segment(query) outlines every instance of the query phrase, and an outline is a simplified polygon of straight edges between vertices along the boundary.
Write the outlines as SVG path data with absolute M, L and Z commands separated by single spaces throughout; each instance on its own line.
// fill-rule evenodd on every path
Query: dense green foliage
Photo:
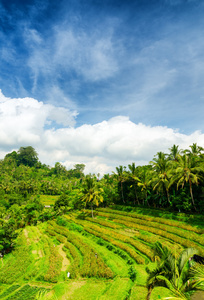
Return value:
M 186 273 L 180 269 L 178 257 L 171 253 L 171 248 L 182 256 L 186 249 L 194 247 L 199 254 L 204 256 L 204 225 L 201 214 L 204 210 L 204 159 L 203 148 L 193 144 L 190 149 L 180 150 L 175 144 L 170 150 L 169 155 L 159 151 L 147 166 L 136 166 L 134 162 L 127 167 L 123 166 L 116 167 L 116 171 L 111 174 L 105 174 L 99 181 L 99 176 L 94 174 L 84 175 L 85 164 L 76 164 L 73 169 L 67 170 L 59 161 L 52 167 L 42 164 L 39 160 L 36 151 L 30 146 L 21 148 L 16 152 L 8 153 L 0 162 L 0 253 L 1 257 L 0 266 L 0 298 L 7 299 L 25 299 L 30 293 L 30 299 L 34 299 L 40 291 L 50 292 L 42 287 L 48 284 L 54 285 L 67 281 L 67 271 L 71 274 L 70 280 L 94 278 L 98 280 L 104 279 L 103 289 L 98 281 L 94 283 L 98 290 L 92 299 L 98 297 L 100 289 L 100 299 L 134 299 L 134 293 L 137 285 L 143 294 L 148 295 L 147 286 L 153 296 L 160 283 L 167 289 L 163 292 L 168 294 L 168 287 L 174 295 L 179 292 L 186 297 L 185 291 L 187 276 L 192 279 L 193 288 L 203 290 L 203 269 L 198 266 Z M 165 259 L 155 262 L 155 242 L 166 254 Z M 41 284 L 40 288 L 27 285 L 30 280 Z M 175 264 L 173 269 L 162 261 L 168 262 L 168 258 Z M 89 280 L 82 289 L 86 295 L 86 288 L 90 291 Z M 75 296 L 69 299 L 78 299 L 78 294 L 73 292 Z M 171 286 L 173 278 L 177 283 Z M 39 299 L 44 297 L 41 292 Z M 138 277 L 138 272 L 144 275 Z M 46 293 L 45 299 L 50 299 Z M 58 293 L 56 288 L 54 296 Z

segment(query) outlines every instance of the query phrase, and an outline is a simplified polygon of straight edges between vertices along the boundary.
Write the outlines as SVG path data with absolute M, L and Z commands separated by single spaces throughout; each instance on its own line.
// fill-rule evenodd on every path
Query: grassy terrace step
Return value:
M 107 221 L 102 219 L 98 219 L 86 217 L 85 219 L 94 223 L 100 224 L 101 225 L 105 227 L 109 227 L 113 229 L 121 229 L 122 227 L 122 226 L 113 222 Z
M 21 278 L 23 278 L 30 264 L 31 265 L 32 264 L 32 260 L 30 255 L 29 254 L 29 247 L 26 240 L 25 236 L 21 235 L 18 239 L 18 241 L 15 249 L 12 256 L 10 258 L 0 270 L 0 283 L 11 284 L 15 282 Z
M 141 207 L 135 207 L 119 205 L 114 205 L 104 209 L 110 209 L 114 210 L 119 211 L 122 213 L 126 213 L 137 214 L 141 216 L 142 217 L 149 217 L 155 219 L 160 219 L 164 224 L 168 224 L 169 220 L 171 222 L 175 222 L 175 227 L 177 222 L 178 226 L 179 227 L 186 226 L 190 227 L 185 229 L 190 230 L 191 227 L 193 232 L 194 230 L 195 232 L 194 228 L 196 228 L 196 232 L 199 233 L 204 233 L 204 220 L 202 216 L 203 215 L 194 215 L 186 213 L 182 213 L 166 211 L 166 210 Z
M 122 243 L 113 240 L 111 244 L 110 240 L 110 238 L 103 239 L 101 234 L 91 229 L 88 229 L 86 225 L 86 236 L 84 236 L 84 232 L 82 232 L 83 236 L 83 239 L 88 243 L 95 246 L 93 247 L 104 257 L 105 255 L 105 260 L 114 272 L 114 273 L 123 277 L 128 277 L 130 276 L 129 272 L 131 267 L 134 263 L 133 259 L 128 255 L 128 251 L 129 252 L 133 253 L 134 257 L 140 259 L 140 261 L 144 262 L 144 261 L 143 257 L 139 256 L 133 249 L 124 244 L 124 248 Z M 125 249 L 126 251 L 123 250 Z M 127 274 L 128 271 L 128 276 Z
M 128 230 L 131 231 L 130 235 L 135 236 L 137 240 L 145 242 L 151 247 L 151 244 L 154 242 L 159 241 L 163 244 L 169 248 L 171 248 L 173 247 L 177 252 L 183 249 L 183 247 L 178 243 L 173 242 L 163 237 L 153 234 L 150 235 L 150 233 L 145 231 L 144 230 L 143 234 L 141 230 L 140 233 L 136 230 L 136 228 L 133 230 L 131 228 L 127 227 L 126 226 L 124 230 L 124 224 L 118 224 L 106 219 L 105 221 L 102 216 L 97 216 L 97 218 L 95 217 L 96 218 L 85 217 L 85 220 L 87 220 L 93 223 L 94 223 L 104 226 L 102 227 L 107 227 L 114 228 L 118 231 L 117 232 L 122 230 L 123 231 L 127 230 L 124 235 L 128 235 Z M 88 210 L 87 212 L 91 214 L 91 211 Z
M 95 258 L 95 250 L 84 242 L 82 237 L 77 236 L 77 235 L 72 233 L 67 229 L 65 227 L 59 226 L 53 221 L 49 223 L 57 234 L 66 237 L 68 241 L 76 246 L 79 250 L 83 256 L 83 264 L 81 268 L 80 269 L 80 275 L 83 277 L 99 277 L 112 278 L 114 275 L 110 268 L 106 266 L 103 260 L 99 255 Z
M 120 216 L 120 219 L 125 220 L 139 224 L 144 225 L 148 222 L 148 226 L 158 228 L 169 232 L 186 238 L 187 237 L 192 240 L 195 241 L 201 245 L 204 246 L 204 236 L 199 234 L 192 231 L 192 227 L 190 226 L 191 227 L 191 231 L 189 231 L 188 226 L 184 226 L 181 228 L 177 226 L 175 228 L 174 221 L 172 225 L 170 220 L 168 220 L 168 224 L 166 224 L 159 222 L 159 218 L 156 219 L 158 220 L 151 221 L 151 218 L 147 217 L 143 218 L 138 218 L 138 215 L 133 217 L 133 213 L 126 213 L 122 212 L 122 213 L 115 210 L 114 211 L 109 209 L 99 209 L 99 216 L 101 212 L 105 212 L 106 214 L 106 210 L 110 213 Z M 194 227 L 195 231 L 198 228 Z M 178 226 L 178 222 L 176 222 L 177 224 Z
M 118 241 L 129 244 L 130 245 L 135 248 L 133 248 L 127 249 L 129 247 L 126 247 L 126 251 L 128 250 L 128 254 L 133 258 L 139 263 L 144 263 L 146 259 L 142 258 L 142 254 L 148 257 L 152 260 L 153 260 L 153 252 L 151 248 L 138 240 L 137 241 L 132 238 L 128 237 L 125 235 L 118 233 L 115 231 L 107 228 L 103 228 L 100 226 L 98 226 L 89 221 L 85 221 L 77 219 L 73 221 L 83 226 L 84 226 L 84 230 L 89 231 L 89 232 L 98 236 L 116 245 L 116 243 L 119 245 Z M 125 244 L 121 244 L 120 248 L 124 250 Z M 141 253 L 135 253 L 139 251 Z
M 193 247 L 198 249 L 200 253 L 200 254 L 204 255 L 204 248 L 192 240 L 186 238 L 186 236 L 184 237 L 178 236 L 180 235 L 173 234 L 167 231 L 165 231 L 165 229 L 166 228 L 162 229 L 155 227 L 151 227 L 150 228 L 149 223 L 145 222 L 141 226 L 141 222 L 136 219 L 123 216 L 119 215 L 115 213 L 109 213 L 101 212 L 102 211 L 98 212 L 99 215 L 104 217 L 109 218 L 120 224 L 122 224 L 126 226 L 131 228 L 135 228 L 138 230 L 142 230 L 153 233 L 157 235 L 161 236 L 179 244 L 180 244 L 185 247 Z M 147 225 L 144 224 L 149 224 Z
M 69 258 L 71 258 L 72 263 L 68 270 L 72 275 L 72 279 L 73 278 L 77 277 L 80 273 L 80 269 L 82 266 L 82 260 L 83 262 L 82 254 L 77 247 L 72 244 L 73 243 L 68 242 L 66 238 L 63 236 L 59 234 L 58 234 L 54 231 L 52 226 L 48 226 L 48 227 L 46 230 L 46 232 L 50 235 L 54 237 L 61 243 L 63 243 L 63 249 Z
M 27 284 L 28 285 L 24 285 L 21 289 L 18 290 L 10 296 L 5 299 L 7 300 L 32 300 L 36 299 L 36 295 L 41 291 L 45 291 L 45 288 L 34 287 Z
M 101 239 L 89 234 L 84 235 L 84 231 L 83 234 L 83 238 L 84 242 L 94 248 L 96 253 L 101 256 L 104 261 L 111 269 L 116 275 L 122 277 L 129 278 L 129 272 L 131 267 L 133 267 L 133 260 L 126 254 L 124 252 L 122 256 L 121 254 L 121 250 L 119 254 L 118 251 L 113 251 L 108 248 L 105 243 L 101 243 Z M 81 236 L 81 233 L 76 232 L 78 233 L 75 234 Z M 126 261 L 123 256 L 123 255 L 125 255 Z
M 5 290 L 4 291 L 4 292 L 0 294 L 0 299 L 7 297 L 12 293 L 18 289 L 19 287 L 20 289 L 20 285 L 12 285 Z
M 150 245 L 158 241 L 164 245 L 168 248 L 172 250 L 173 249 L 178 253 L 179 253 L 184 249 L 181 244 L 177 243 L 174 242 L 166 238 L 160 236 L 153 233 L 152 233 L 145 231 L 140 230 L 140 233 L 138 233 L 137 238 L 146 242 Z
M 126 225 L 126 226 L 140 229 L 154 233 L 170 239 L 181 244 L 186 247 L 195 247 L 199 249 L 202 254 L 204 253 L 204 248 L 202 247 L 204 244 L 203 240 L 204 238 L 195 233 L 186 231 L 183 230 L 178 228 L 174 228 L 173 226 L 163 225 L 156 222 L 148 222 L 144 220 L 139 219 L 121 215 L 114 211 L 114 213 L 109 213 L 102 211 L 97 211 L 98 215 L 101 216 L 112 219 L 113 220 L 118 223 Z
M 155 222 L 171 226 L 180 228 L 186 230 L 198 233 L 199 234 L 204 234 L 204 229 L 201 229 L 182 222 L 168 219 L 159 217 L 154 217 L 147 215 L 141 214 L 134 212 L 123 212 L 125 211 L 116 210 L 108 208 L 97 208 L 97 211 L 109 212 L 116 213 L 120 215 L 131 217 L 135 218 L 152 222 Z

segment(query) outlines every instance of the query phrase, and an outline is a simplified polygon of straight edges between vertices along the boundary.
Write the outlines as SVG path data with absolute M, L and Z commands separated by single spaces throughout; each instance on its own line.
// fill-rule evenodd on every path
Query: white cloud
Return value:
M 38 153 L 40 161 L 53 166 L 58 160 L 70 169 L 75 163 L 86 163 L 86 173 L 105 173 L 114 171 L 116 166 L 121 165 L 125 165 L 134 162 L 138 165 L 147 164 L 158 151 L 168 152 L 168 150 L 174 143 L 184 149 L 188 148 L 193 142 L 204 147 L 204 135 L 201 131 L 196 131 L 190 135 L 183 134 L 170 128 L 159 126 L 151 127 L 141 123 L 137 124 L 130 121 L 128 117 L 120 116 L 92 125 L 85 124 L 76 128 L 73 127 L 75 114 L 65 109 L 44 104 L 34 99 L 29 98 L 19 99 L 12 99 L 5 97 L 1 92 L 0 97 L 0 154 L 2 159 L 6 153 L 17 150 L 22 146 L 32 145 Z M 46 125 L 49 120 L 57 122 L 71 127 L 46 129 Z
M 26 144 L 24 143 L 33 144 L 37 144 L 41 142 L 41 137 L 44 131 L 44 127 L 51 122 L 54 121 L 59 124 L 62 124 L 66 126 L 74 126 L 75 120 L 76 112 L 72 112 L 67 109 L 60 107 L 55 107 L 49 104 L 42 104 L 44 103 L 31 98 L 20 98 L 16 99 L 6 98 L 0 90 L 0 144 L 4 147 L 7 145 L 11 146 L 15 145 Z

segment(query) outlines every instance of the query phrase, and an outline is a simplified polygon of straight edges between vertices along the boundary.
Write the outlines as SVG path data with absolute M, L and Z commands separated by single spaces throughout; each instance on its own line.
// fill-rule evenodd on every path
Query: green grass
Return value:
M 151 298 L 149 299 L 154 300 L 164 299 L 162 298 L 167 297 L 174 296 L 174 295 L 170 293 L 168 289 L 164 287 L 155 287 L 152 292 L 151 294 Z
M 27 226 L 21 233 L 17 241 L 15 250 L 10 254 L 4 256 L 0 263 L 0 299 L 5 300 L 31 300 L 40 292 L 38 299 L 45 300 L 120 300 L 145 300 L 147 293 L 146 283 L 147 277 L 146 266 L 152 270 L 155 266 L 155 262 L 151 262 L 144 254 L 136 249 L 142 246 L 146 249 L 151 249 L 153 243 L 157 240 L 177 252 L 181 251 L 185 246 L 183 242 L 182 232 L 187 232 L 187 226 L 182 224 L 188 224 L 186 218 L 186 223 L 177 221 L 172 223 L 172 229 L 169 225 L 171 220 L 165 223 L 164 214 L 160 213 L 162 217 L 161 222 L 158 218 L 154 220 L 148 217 L 149 211 L 136 210 L 135 217 L 129 213 L 120 214 L 109 209 L 97 216 L 93 219 L 87 216 L 85 220 L 77 218 L 78 212 L 71 213 L 67 219 L 67 228 L 59 226 L 54 222 L 44 223 L 37 226 Z M 95 252 L 103 263 L 112 270 L 113 275 L 107 279 L 100 277 L 96 278 L 96 273 L 86 273 L 87 268 L 99 268 L 99 262 L 95 258 Z M 157 300 L 171 295 L 165 287 L 157 287 L 152 291 L 151 300 Z M 79 258 L 79 271 L 84 268 L 82 273 L 78 272 L 77 278 L 67 278 L 67 272 L 71 270 L 71 266 L 76 267 L 76 261 L 77 253 Z M 53 205 L 58 196 L 40 195 L 43 205 Z M 172 232 L 176 229 L 181 235 L 173 235 L 177 238 L 176 242 L 169 238 L 174 236 L 163 232 L 164 226 Z M 137 263 L 128 254 L 131 250 L 143 259 L 143 264 Z M 189 234 L 186 238 L 189 242 L 199 235 L 199 229 L 195 233 L 189 226 Z M 63 255 L 62 248 L 70 262 L 66 270 L 62 268 L 64 258 L 57 255 Z M 136 278 L 132 282 L 129 271 L 136 272 Z M 137 212 L 143 217 L 139 218 L 138 225 L 135 221 Z M 50 278 L 55 276 L 57 282 L 50 282 Z M 68 247 L 68 240 L 73 247 Z M 145 219 L 144 226 L 140 221 Z M 156 212 L 152 216 L 160 216 Z M 75 254 L 70 252 L 76 248 Z M 56 270 L 57 268 L 57 276 L 53 275 Z M 48 269 L 52 263 L 53 269 Z M 15 286 L 20 286 L 15 291 Z M 191 219 L 200 220 L 197 217 Z M 204 249 L 200 243 L 200 249 Z M 91 259 L 86 255 L 87 251 Z M 44 291 L 49 294 L 43 295 Z M 47 281 L 45 280 L 48 273 Z
M 92 246 L 95 250 L 95 252 L 100 254 L 104 260 L 106 264 L 110 267 L 115 274 L 120 276 L 123 277 L 128 277 L 128 269 L 129 267 L 127 263 L 122 258 L 115 254 L 114 253 L 103 246 L 101 246 L 93 239 L 83 236 L 83 238 L 84 242 Z
M 40 195 L 40 200 L 43 205 L 54 205 L 55 201 L 60 197 L 57 195 Z
M 140 286 L 136 284 L 132 287 L 130 296 L 129 300 L 145 300 L 146 298 L 146 296 L 148 292 L 147 288 L 144 286 Z
M 119 300 L 117 299 L 123 300 L 127 299 L 127 298 L 132 287 L 133 283 L 130 279 L 126 278 L 116 278 L 114 282 L 110 285 L 109 289 L 100 297 L 100 300 L 105 300 L 109 299 L 114 300 Z

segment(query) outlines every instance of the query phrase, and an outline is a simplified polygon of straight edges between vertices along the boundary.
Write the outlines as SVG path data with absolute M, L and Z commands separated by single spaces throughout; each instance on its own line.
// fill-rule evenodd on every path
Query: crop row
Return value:
M 24 286 L 19 290 L 15 293 L 8 297 L 7 300 L 32 300 L 36 299 L 36 296 L 38 292 L 46 290 L 44 288 L 32 287 L 28 284 Z
M 82 257 L 78 250 L 77 249 L 72 243 L 68 242 L 67 241 L 64 245 L 63 249 L 65 252 L 69 251 L 73 260 L 71 265 L 69 269 L 69 271 L 72 277 L 73 278 L 77 277 L 78 274 L 80 274 L 80 270 L 82 267 Z
M 84 229 L 80 230 L 80 232 L 83 230 L 85 230 L 86 234 L 84 232 L 83 234 L 87 236 L 88 234 L 89 238 L 93 238 L 96 243 L 107 248 L 110 251 L 120 256 L 120 258 L 124 259 L 125 260 L 127 264 L 131 265 L 134 264 L 134 259 L 137 263 L 139 259 L 139 263 L 143 263 L 145 262 L 144 258 L 137 254 L 132 248 L 127 245 L 125 245 L 125 250 L 121 250 L 124 249 L 123 244 L 123 243 L 118 242 L 118 243 L 109 237 L 108 236 L 103 238 L 101 233 L 99 233 L 91 229 L 86 226 Z M 79 224 L 71 223 L 74 224 L 78 227 L 80 226 L 80 229 L 84 227 Z M 134 258 L 133 260 L 127 252 L 130 252 Z M 115 247 L 113 244 L 115 242 Z M 69 220 L 68 223 L 70 220 L 70 218 L 67 220 Z M 120 243 L 120 247 L 118 246 Z M 67 224 L 68 226 L 70 225 L 68 224 Z
M 186 230 L 198 233 L 199 234 L 203 234 L 204 232 L 204 230 L 190 225 L 189 224 L 185 224 L 178 221 L 166 219 L 167 218 L 155 217 L 154 217 L 133 212 L 134 213 L 110 209 L 111 208 L 98 208 L 97 211 L 107 212 L 114 213 L 125 216 L 135 218 L 144 220 L 150 222 L 155 222 L 171 226 L 180 228 Z
M 80 275 L 83 277 L 99 277 L 112 278 L 114 275 L 110 268 L 106 266 L 102 258 L 98 255 L 96 256 L 94 249 L 84 242 L 82 238 L 81 238 L 76 234 L 72 234 L 70 231 L 63 227 L 59 226 L 54 222 L 53 221 L 48 223 L 53 226 L 55 232 L 62 235 L 66 237 L 68 241 L 76 246 L 82 254 L 83 258 L 83 264 L 80 269 Z
M 47 272 L 44 277 L 45 282 L 46 281 L 49 281 L 55 283 L 58 281 L 58 278 L 61 272 L 62 262 L 62 257 L 59 253 L 57 249 L 53 243 L 49 242 L 50 253 L 49 260 L 49 268 Z
M 4 291 L 0 296 L 0 300 L 1 299 L 7 296 L 12 293 L 21 286 L 17 285 L 13 285 L 11 286 Z
M 29 253 L 29 247 L 27 246 L 26 239 L 24 235 L 21 235 L 18 240 L 16 247 L 16 248 L 13 253 L 13 257 L 6 263 L 4 267 L 1 268 L 0 273 L 0 281 L 1 283 L 12 284 L 25 274 L 28 267 L 32 262 Z
M 127 251 L 127 252 L 136 262 L 141 263 L 145 263 L 145 259 L 139 254 L 134 250 L 137 249 L 139 251 L 144 254 L 152 260 L 153 260 L 153 253 L 152 249 L 139 241 L 135 241 L 135 240 L 122 234 L 116 232 L 107 228 L 103 228 L 94 224 L 90 222 L 86 222 L 78 220 L 74 221 L 78 223 L 83 226 L 84 226 L 84 230 L 96 235 L 99 237 L 103 238 L 105 240 L 110 242 L 123 250 Z M 90 231 L 90 229 L 94 230 L 94 233 Z M 136 248 L 134 249 L 128 245 L 134 246 L 132 247 Z M 129 245 L 123 244 L 125 243 L 129 244 Z
M 80 268 L 82 264 L 82 257 L 79 251 L 74 245 L 69 242 L 67 242 L 67 239 L 63 236 L 59 234 L 58 234 L 53 230 L 51 229 L 53 228 L 50 224 L 46 230 L 49 235 L 54 236 L 55 236 L 58 241 L 63 244 L 64 244 L 63 249 L 68 255 L 70 259 L 70 255 L 71 256 L 72 260 L 72 263 L 68 270 L 69 270 L 70 274 L 71 274 L 72 278 L 76 278 L 80 273 Z
M 187 238 L 193 241 L 195 241 L 201 245 L 204 245 L 204 237 L 201 236 L 195 233 L 182 230 L 183 229 L 174 228 L 176 227 L 160 224 L 156 222 L 150 222 L 149 220 L 148 225 L 148 227 L 150 227 L 162 230 L 186 239 Z M 130 225 L 130 223 L 140 225 L 146 225 L 148 221 L 139 219 L 126 216 L 123 216 L 116 213 L 108 213 L 99 211 L 98 214 L 100 216 L 107 217 L 113 219 L 118 223 L 122 223 L 117 221 L 119 220 L 118 219 L 126 222 L 128 221 Z
M 182 250 L 180 249 L 184 247 L 182 247 L 181 244 L 179 244 L 162 237 L 155 234 L 144 234 L 140 232 L 137 236 L 137 239 L 142 240 L 146 242 L 151 245 L 153 243 L 160 242 L 168 248 L 170 248 L 174 247 L 174 249 Z
M 98 219 L 86 217 L 85 219 L 91 222 L 99 224 L 103 226 L 112 228 L 113 229 L 120 229 L 121 227 L 121 226 L 112 222 L 103 220 L 102 219 Z
M 151 245 L 154 240 L 154 242 L 160 241 L 161 243 L 161 238 L 162 240 L 162 244 L 164 244 L 168 247 L 169 247 L 166 239 L 162 239 L 160 236 L 154 234 L 154 236 L 147 235 L 145 234 L 139 233 L 136 237 L 137 240 L 141 240 Z M 92 218 L 86 217 L 85 219 L 91 222 L 97 223 L 97 224 L 105 226 L 106 223 L 107 228 L 110 222 L 112 225 L 112 222 L 106 220 L 103 224 L 103 220 L 98 218 Z M 174 242 L 174 247 L 179 248 L 182 246 L 179 244 L 175 244 Z M 118 224 L 115 224 L 116 228 L 120 228 L 122 227 Z M 131 224 L 129 224 L 129 227 L 131 227 Z M 126 224 L 122 224 L 120 225 L 124 225 Z M 172 245 L 170 246 L 171 248 L 172 246 Z
M 203 248 L 194 242 L 190 240 L 186 239 L 170 233 L 163 230 L 152 227 L 150 227 L 147 225 L 142 225 L 117 219 L 115 221 L 128 227 L 135 228 L 138 230 L 143 230 L 149 232 L 150 232 L 156 235 L 161 236 L 170 240 L 187 248 L 192 247 L 197 248 L 203 256 L 204 254 L 204 248 Z
M 142 243 L 138 240 L 136 241 L 132 238 L 112 230 L 106 228 L 102 228 L 98 226 L 91 224 L 92 228 L 100 232 L 108 235 L 112 237 L 125 243 L 127 243 L 131 245 L 146 256 L 150 258 L 152 261 L 154 255 L 152 249 L 148 246 L 146 244 Z

